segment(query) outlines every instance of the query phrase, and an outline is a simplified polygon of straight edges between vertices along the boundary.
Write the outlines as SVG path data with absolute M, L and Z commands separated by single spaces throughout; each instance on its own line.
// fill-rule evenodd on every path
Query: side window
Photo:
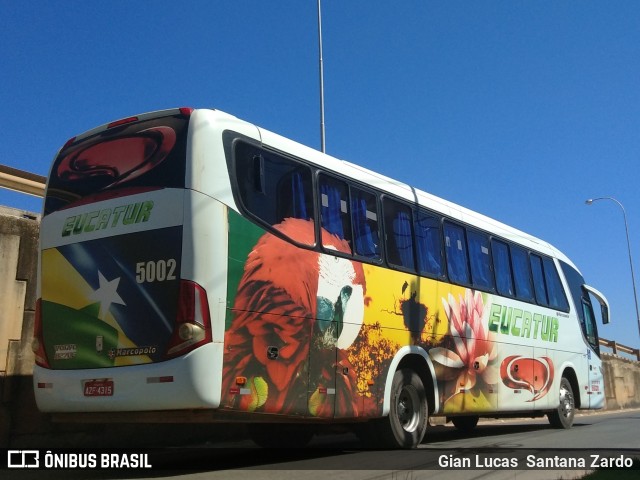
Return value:
M 447 267 L 450 280 L 456 283 L 465 284 L 469 284 L 468 256 L 464 228 L 448 223 L 444 223 L 445 245 L 445 250 L 447 262 Z
M 440 229 L 441 221 L 440 217 L 418 210 L 415 227 L 417 258 L 418 270 L 421 275 L 426 275 L 441 278 L 445 276 L 441 231 Z
M 549 304 L 552 307 L 565 312 L 569 310 L 568 302 L 555 265 L 552 259 L 548 257 L 543 257 L 544 274 L 546 282 Z
M 372 259 L 380 259 L 379 223 L 378 220 L 377 196 L 366 191 L 353 187 L 350 190 L 351 196 L 351 210 L 353 233 L 353 239 L 355 254 Z
M 534 298 L 532 287 L 530 267 L 529 264 L 527 251 L 520 247 L 512 246 L 511 251 L 512 262 L 515 284 L 515 290 L 517 298 L 530 302 L 533 302 Z
M 581 307 L 581 303 L 583 295 L 582 285 L 584 285 L 584 279 L 580 273 L 575 268 L 560 260 L 560 263 L 563 273 L 568 285 L 574 307 L 582 325 L 584 325 L 584 320 L 583 311 Z
M 582 300 L 582 307 L 584 320 L 583 329 L 584 334 L 588 342 L 599 355 L 599 342 L 595 318 L 590 300 L 586 291 Z
M 493 260 L 496 282 L 497 292 L 501 295 L 513 297 L 514 295 L 514 290 L 511 267 L 509 256 L 509 248 L 507 244 L 494 239 L 491 243 L 492 248 Z
M 407 206 L 392 200 L 385 198 L 383 204 L 385 228 L 385 242 L 387 254 L 387 258 L 390 264 L 413 270 L 415 268 L 414 261 L 413 235 L 412 228 L 412 214 L 411 209 Z
M 309 220 L 314 218 L 312 179 L 311 171 L 306 165 L 245 143 L 237 142 L 235 152 L 235 171 L 241 203 L 248 211 L 262 223 L 268 226 L 275 226 L 290 218 Z M 311 231 L 305 233 L 304 239 L 298 238 L 292 239 L 302 243 L 313 244 L 315 236 L 313 232 L 314 224 L 310 220 L 309 225 Z
M 485 234 L 471 230 L 467 230 L 467 235 L 471 272 L 471 276 L 474 287 L 483 290 L 494 291 L 495 289 L 493 273 L 491 269 L 491 262 L 489 246 L 489 237 Z
M 348 241 L 351 246 L 351 220 L 348 208 L 349 204 L 348 193 L 348 187 L 344 182 L 322 175 L 320 179 L 319 187 L 321 212 L 321 226 L 330 233 L 340 238 Z
M 535 295 L 537 303 L 545 306 L 549 304 L 547 297 L 541 257 L 534 254 L 530 254 L 530 261 Z

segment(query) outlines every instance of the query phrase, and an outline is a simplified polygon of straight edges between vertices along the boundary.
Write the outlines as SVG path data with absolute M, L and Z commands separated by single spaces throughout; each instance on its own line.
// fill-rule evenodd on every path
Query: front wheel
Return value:
M 571 385 L 566 377 L 562 377 L 560 384 L 559 395 L 559 404 L 557 409 L 548 414 L 548 420 L 553 427 L 563 429 L 568 429 L 572 427 L 575 413 L 575 401 Z
M 419 376 L 413 371 L 409 369 L 401 369 L 394 374 L 391 390 L 391 399 L 389 416 L 375 421 L 377 437 L 384 447 L 395 448 L 416 448 L 421 442 L 426 432 L 428 421 L 428 408 L 424 386 Z

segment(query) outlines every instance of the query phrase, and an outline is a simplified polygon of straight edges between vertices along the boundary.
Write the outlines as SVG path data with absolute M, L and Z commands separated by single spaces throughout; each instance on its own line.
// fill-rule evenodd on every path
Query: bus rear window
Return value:
M 138 193 L 159 188 L 185 188 L 185 174 L 186 136 L 189 119 L 179 115 L 161 117 L 129 124 L 105 130 L 62 149 L 51 170 L 45 201 L 45 215 L 61 209 L 112 197 Z

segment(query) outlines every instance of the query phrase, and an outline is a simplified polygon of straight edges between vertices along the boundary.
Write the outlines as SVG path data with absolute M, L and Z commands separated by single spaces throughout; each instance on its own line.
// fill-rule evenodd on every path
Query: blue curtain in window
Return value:
M 513 285 L 511 277 L 511 270 L 509 262 L 509 253 L 507 245 L 502 244 L 494 241 L 492 243 L 497 289 L 498 293 L 504 295 L 513 296 Z
M 394 220 L 393 221 L 393 231 L 395 244 L 397 249 L 401 266 L 412 269 L 414 268 L 413 247 L 411 227 L 411 222 L 408 214 L 402 211 L 398 211 Z
M 324 183 L 321 186 L 321 195 L 324 197 L 321 203 L 322 227 L 331 233 L 337 235 L 339 238 L 344 239 L 344 233 L 341 215 L 341 202 L 340 191 L 338 187 Z
M 528 260 L 527 252 L 520 248 L 516 248 L 514 247 L 511 252 L 512 261 L 516 292 L 516 296 L 521 299 L 529 301 L 533 301 L 534 297 L 531 285 L 531 275 Z
M 447 239 L 446 249 L 447 257 L 447 265 L 450 280 L 459 283 L 469 283 L 469 276 L 467 264 L 467 255 L 463 229 L 459 227 L 449 226 L 445 226 L 445 235 Z
M 468 234 L 468 245 L 470 261 L 472 282 L 475 287 L 482 289 L 494 289 L 494 282 L 491 273 L 489 261 L 490 260 L 488 247 L 489 247 L 488 238 L 484 234 L 480 234 L 471 230 Z
M 427 218 L 419 218 L 416 227 L 416 237 L 418 256 L 418 264 L 419 272 L 438 276 L 442 275 L 441 255 L 440 254 L 441 250 L 439 236 L 439 229 L 433 225 L 434 219 L 426 217 Z
M 367 220 L 367 216 L 366 200 L 358 197 L 354 195 L 351 203 L 352 211 L 352 218 L 354 234 L 355 238 L 354 239 L 355 250 L 357 254 L 369 257 L 373 257 L 377 256 L 377 249 L 370 226 Z
M 294 218 L 305 219 L 309 219 L 305 198 L 305 193 L 302 175 L 298 172 L 292 174 L 291 181 L 292 192 L 293 214 Z

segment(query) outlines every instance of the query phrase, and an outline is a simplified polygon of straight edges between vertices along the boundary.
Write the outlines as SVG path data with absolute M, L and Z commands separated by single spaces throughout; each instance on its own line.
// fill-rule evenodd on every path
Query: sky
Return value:
M 585 205 L 587 198 L 615 197 L 626 209 L 632 253 L 640 260 L 640 1 L 537 1 L 323 0 L 322 14 L 326 141 L 326 153 L 376 171 L 489 216 L 548 241 L 564 252 L 579 268 L 588 282 L 606 295 L 611 305 L 611 324 L 599 327 L 600 336 L 637 348 L 640 344 L 622 208 L 609 199 Z M 317 0 L 158 1 L 0 1 L 0 163 L 45 176 L 54 155 L 69 138 L 104 123 L 138 113 L 181 106 L 217 108 L 319 150 L 320 146 Z M 0 189 L 0 205 L 40 212 L 41 199 Z

